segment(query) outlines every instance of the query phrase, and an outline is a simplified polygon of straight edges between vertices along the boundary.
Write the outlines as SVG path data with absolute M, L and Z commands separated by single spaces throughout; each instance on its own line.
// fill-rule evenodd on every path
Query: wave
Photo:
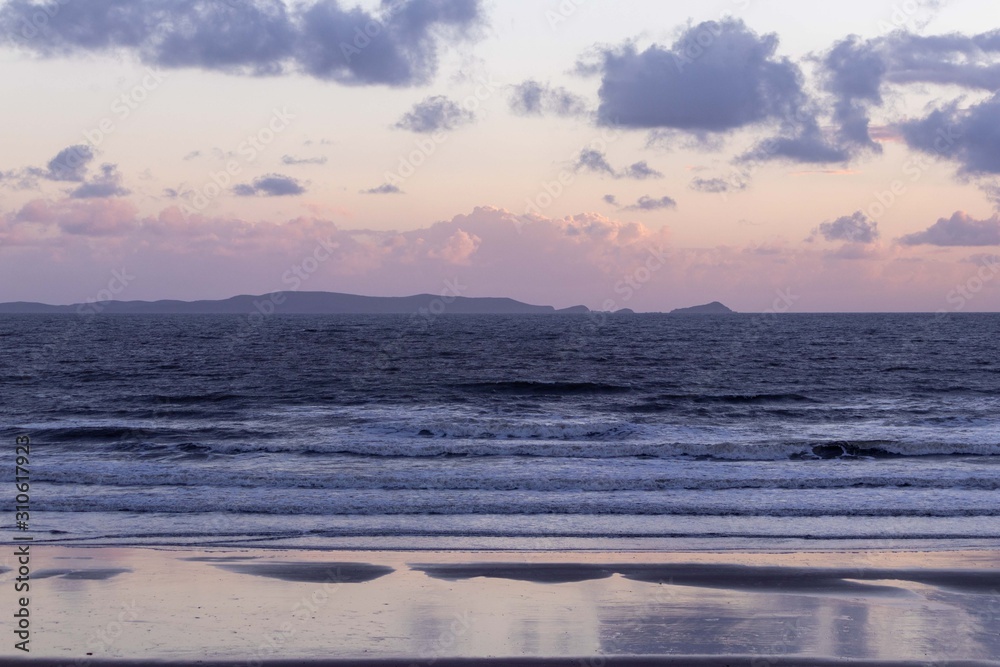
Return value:
M 107 425 L 105 426 L 74 426 L 31 429 L 32 439 L 36 441 L 55 443 L 84 442 L 114 443 L 120 441 L 179 435 L 185 432 L 181 430 L 122 425 Z
M 743 394 L 701 395 L 687 396 L 683 397 L 701 403 L 728 403 L 732 404 L 749 403 L 822 403 L 818 400 L 804 395 L 793 393 L 761 394 L 748 393 Z
M 781 414 L 783 409 L 777 406 L 798 405 L 802 411 L 793 416 L 813 415 L 815 408 L 806 406 L 821 405 L 823 401 L 805 395 L 793 393 L 777 393 L 775 394 L 668 394 L 647 399 L 643 402 L 625 406 L 626 411 L 632 413 L 666 413 L 678 411 L 678 407 L 696 405 L 742 406 L 740 405 L 770 407 L 772 413 Z
M 151 464 L 139 461 L 126 467 L 112 463 L 67 466 L 55 469 L 49 464 L 33 475 L 35 481 L 53 484 L 113 487 L 183 487 L 413 491 L 576 491 L 580 492 L 760 490 L 901 489 L 1000 490 L 1000 475 L 945 475 L 938 469 L 919 474 L 847 474 L 820 476 L 811 474 L 796 476 L 788 469 L 783 477 L 742 475 L 721 476 L 670 475 L 661 469 L 617 471 L 581 469 L 572 475 L 548 468 L 540 475 L 522 470 L 523 466 L 504 466 L 490 471 L 479 465 L 469 470 L 428 470 L 412 466 L 392 471 L 366 471 L 353 468 L 338 471 L 334 468 L 306 471 L 289 476 L 285 470 L 208 468 L 201 467 L 164 469 L 162 464 Z
M 518 381 L 498 381 L 496 382 L 476 382 L 457 384 L 457 388 L 478 393 L 542 394 L 570 395 L 591 394 L 622 393 L 632 391 L 632 387 L 612 384 L 589 382 L 568 382 Z
M 426 438 L 492 440 L 595 440 L 633 436 L 641 430 L 635 424 L 614 421 L 606 422 L 584 420 L 536 421 L 521 419 L 474 419 L 462 422 L 451 420 L 403 426 L 401 430 Z
M 265 441 L 275 438 L 282 437 L 282 433 L 265 428 L 254 428 L 243 425 L 185 425 L 177 419 L 154 418 L 140 421 L 99 424 L 76 424 L 61 426 L 34 426 L 20 429 L 19 432 L 29 432 L 33 441 L 51 444 L 99 444 L 101 449 L 113 451 L 171 451 L 183 446 L 212 447 L 205 443 L 232 440 L 245 441 L 249 439 Z
M 90 485 L 61 485 L 58 489 L 39 483 L 38 501 L 32 504 L 37 511 L 64 512 L 112 512 L 204 514 L 206 510 L 244 514 L 341 516 L 410 515 L 581 515 L 779 517 L 1000 517 L 995 491 L 940 489 L 916 490 L 853 489 L 849 495 L 836 488 L 808 491 L 773 489 L 762 495 L 759 490 L 733 490 L 696 493 L 677 491 L 600 493 L 582 492 L 521 492 L 515 495 L 504 491 L 411 491 L 300 489 L 279 489 L 273 490 L 230 488 L 223 493 L 212 487 L 118 487 L 115 493 L 95 494 Z
M 356 440 L 305 444 L 276 440 L 255 442 L 239 441 L 197 444 L 199 453 L 228 456 L 261 453 L 313 456 L 344 456 L 381 458 L 496 457 L 586 459 L 636 458 L 690 459 L 730 461 L 755 461 L 865 459 L 946 456 L 1000 456 L 1000 443 L 880 442 L 876 443 L 772 442 L 661 443 L 647 441 L 613 441 L 611 432 L 607 433 L 608 440 L 575 440 L 568 431 L 561 429 L 545 438 L 507 436 L 479 439 L 457 433 L 449 437 L 428 436 L 416 439 Z M 185 452 L 178 446 L 157 446 L 156 452 L 166 457 Z M 117 448 L 129 451 L 142 451 L 145 446 L 120 443 Z
M 251 397 L 246 395 L 223 392 L 211 392 L 203 394 L 154 394 L 137 397 L 141 402 L 152 403 L 163 405 L 184 405 L 191 404 L 198 405 L 236 401 L 241 401 Z
M 36 521 L 41 529 L 34 535 L 36 542 L 121 545 L 204 545 L 319 549 L 336 548 L 431 550 L 449 549 L 535 550 L 599 548 L 603 550 L 650 549 L 649 539 L 678 538 L 714 539 L 719 538 L 758 539 L 759 548 L 774 549 L 774 539 L 805 540 L 866 540 L 869 547 L 898 548 L 917 540 L 928 540 L 928 548 L 940 548 L 942 540 L 967 540 L 981 548 L 984 540 L 1000 538 L 1000 526 L 994 517 L 867 517 L 862 521 L 850 516 L 800 517 L 750 517 L 702 515 L 670 516 L 480 514 L 441 515 L 405 514 L 320 517 L 308 514 L 290 515 L 209 512 L 183 515 L 167 512 L 117 513 L 85 512 L 39 512 Z M 620 540 L 631 537 L 641 541 L 626 546 Z

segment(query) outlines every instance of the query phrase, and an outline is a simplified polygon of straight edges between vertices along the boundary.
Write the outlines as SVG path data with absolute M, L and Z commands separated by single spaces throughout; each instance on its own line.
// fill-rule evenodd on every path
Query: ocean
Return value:
M 988 314 L 766 315 L 697 316 L 635 315 L 468 316 L 424 313 L 411 316 L 6 316 L 0 319 L 0 433 L 12 453 L 17 435 L 31 438 L 31 532 L 37 544 L 329 549 L 648 550 L 995 548 L 1000 545 L 1000 316 Z

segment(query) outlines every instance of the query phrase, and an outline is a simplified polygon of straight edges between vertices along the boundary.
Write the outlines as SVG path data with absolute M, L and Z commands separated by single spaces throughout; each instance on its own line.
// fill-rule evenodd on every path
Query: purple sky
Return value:
M 842 2 L 829 18 L 792 0 L 668 3 L 652 0 L 388 0 L 384 2 L 170 0 L 0 1 L 0 77 L 7 92 L 0 120 L 0 299 L 66 303 L 95 299 L 213 298 L 296 289 L 394 295 L 461 290 L 464 296 L 507 296 L 534 303 L 658 311 L 717 299 L 741 311 L 997 311 L 1000 303 L 1000 32 L 989 22 L 995 8 L 985 1 Z

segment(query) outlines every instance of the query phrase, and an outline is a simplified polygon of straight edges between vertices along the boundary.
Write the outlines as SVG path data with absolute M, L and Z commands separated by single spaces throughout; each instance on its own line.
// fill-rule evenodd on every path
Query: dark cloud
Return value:
M 844 216 L 832 221 L 821 223 L 813 232 L 813 238 L 818 235 L 829 241 L 839 241 L 857 244 L 873 244 L 880 238 L 877 222 L 871 220 L 860 210 L 849 216 Z
M 598 116 L 600 123 L 625 127 L 654 130 L 654 137 L 670 136 L 670 131 L 680 131 L 708 145 L 717 135 L 752 126 L 778 126 L 778 136 L 759 144 L 743 156 L 742 160 L 785 160 L 810 163 L 842 162 L 852 157 L 848 150 L 835 144 L 821 129 L 817 105 L 805 91 L 803 73 L 794 62 L 776 55 L 778 39 L 774 34 L 758 35 L 739 20 L 730 18 L 691 26 L 669 49 L 655 44 L 640 53 L 631 43 L 616 50 L 605 50 L 599 68 L 602 78 Z
M 278 174 L 269 174 L 256 179 L 250 184 L 238 184 L 233 189 L 238 196 L 267 196 L 267 197 L 300 195 L 306 192 L 306 188 L 296 179 Z
M 602 123 L 642 129 L 674 128 L 694 132 L 725 132 L 765 121 L 791 117 L 802 101 L 802 76 L 798 67 L 787 59 L 775 56 L 778 40 L 774 34 L 759 36 L 736 18 L 699 24 L 688 29 L 670 48 L 654 45 L 639 53 L 632 44 L 604 52 L 600 69 L 602 78 L 598 116 Z
M 1000 184 L 994 183 L 983 183 L 979 186 L 989 200 L 993 203 L 995 207 L 1000 208 Z
M 37 189 L 39 180 L 80 184 L 69 196 L 78 199 L 120 196 L 130 193 L 121 184 L 121 177 L 115 164 L 102 164 L 99 174 L 89 181 L 87 179 L 91 164 L 97 156 L 94 150 L 90 145 L 80 144 L 65 148 L 49 161 L 44 168 L 30 167 L 4 173 L 0 172 L 0 182 L 11 182 L 12 186 L 21 189 Z
M 607 174 L 616 177 L 617 173 L 607 160 L 604 154 L 599 151 L 591 149 L 584 149 L 579 155 L 574 165 L 575 171 L 588 171 Z
M 148 0 L 140 3 L 127 0 L 89 0 L 85 3 L 60 2 L 57 11 L 48 11 L 48 20 L 40 27 L 33 27 L 32 17 L 41 12 L 48 3 L 31 0 L 11 0 L 0 11 L 0 25 L 22 40 L 22 45 L 46 56 L 65 56 L 83 52 L 132 51 L 147 63 L 163 67 L 191 67 L 234 72 L 244 71 L 257 74 L 276 74 L 282 71 L 284 61 L 292 55 L 297 36 L 294 22 L 283 2 L 272 0 L 258 2 L 224 2 L 217 0 Z
M 575 171 L 588 171 L 607 175 L 617 179 L 628 179 L 641 180 L 664 177 L 662 173 L 652 168 L 644 160 L 626 167 L 620 171 L 616 170 L 608 161 L 604 153 L 593 149 L 584 149 L 577 158 L 573 166 Z
M 380 9 L 372 14 L 358 7 L 346 9 L 336 0 L 317 0 L 300 4 L 284 0 L 143 0 L 94 0 L 59 3 L 56 12 L 39 0 L 9 0 L 0 10 L 0 30 L 25 47 L 47 57 L 66 56 L 86 52 L 132 51 L 145 63 L 166 68 L 191 67 L 224 72 L 270 76 L 297 69 L 318 78 L 356 85 L 410 86 L 428 82 L 437 71 L 439 52 L 450 41 L 471 38 L 483 21 L 482 0 L 415 0 L 383 1 Z M 32 17 L 41 13 L 47 15 L 46 23 L 36 27 Z
M 706 179 L 698 177 L 692 180 L 690 185 L 691 189 L 701 192 L 716 194 L 745 190 L 748 186 L 744 180 L 735 181 L 718 178 L 712 178 Z
M 371 15 L 358 8 L 343 10 L 337 2 L 327 0 L 314 3 L 302 12 L 299 21 L 302 25 L 296 57 L 304 70 L 316 77 L 352 84 L 367 84 L 376 83 L 397 86 L 417 85 L 429 82 L 437 70 L 439 51 L 452 40 L 469 38 L 484 19 L 481 0 L 414 0 L 382 3 L 386 10 L 378 15 Z
M 761 142 L 741 159 L 747 161 L 766 161 L 776 159 L 782 159 L 799 163 L 822 164 L 848 162 L 853 156 L 847 148 L 834 144 L 825 136 L 814 118 L 806 118 L 791 135 L 773 137 Z
M 391 183 L 387 183 L 376 187 L 360 191 L 361 194 L 369 194 L 373 195 L 384 194 L 403 194 L 403 191 L 397 186 Z
M 881 153 L 881 144 L 872 136 L 871 113 L 885 105 L 884 90 L 887 85 L 927 83 L 994 91 L 1000 88 L 1000 30 L 978 35 L 953 34 L 929 37 L 898 31 L 883 37 L 867 40 L 852 36 L 840 41 L 818 59 L 825 101 L 808 94 L 801 70 L 794 62 L 776 55 L 778 40 L 774 34 L 759 35 L 735 18 L 691 26 L 671 46 L 654 45 L 640 51 L 634 44 L 598 51 L 599 61 L 581 68 L 601 75 L 599 122 L 651 130 L 655 133 L 679 132 L 701 138 L 717 136 L 745 127 L 778 127 L 776 135 L 757 144 L 739 159 L 744 162 L 780 160 L 812 164 L 846 163 L 864 152 Z M 970 140 L 961 155 L 956 156 L 970 173 L 1000 173 L 1000 131 L 989 136 L 997 109 L 987 102 L 962 116 L 952 108 L 942 111 L 956 117 L 949 119 L 986 141 Z M 910 144 L 919 148 L 935 141 L 935 128 L 921 136 L 926 127 L 911 125 Z M 929 119 L 929 124 L 940 124 L 940 115 Z
M 101 173 L 89 181 L 83 183 L 69 194 L 71 199 L 89 199 L 125 196 L 131 193 L 126 189 L 122 186 L 122 177 L 115 164 L 102 164 Z
M 932 112 L 924 118 L 903 122 L 898 126 L 906 143 L 912 148 L 945 159 L 953 160 L 958 163 L 960 172 L 973 175 L 1000 174 L 1000 93 L 981 103 L 964 110 L 955 102 Z
M 418 103 L 396 123 L 395 127 L 418 133 L 431 133 L 439 131 L 449 131 L 470 123 L 474 122 L 475 118 L 474 114 L 457 103 L 444 96 L 432 96 Z
M 966 88 L 992 91 L 1000 87 L 1000 63 L 996 62 L 1000 52 L 1000 31 L 995 31 L 974 35 L 964 35 L 957 33 L 934 36 L 924 36 L 903 32 L 894 33 L 879 42 L 887 63 L 886 80 L 895 84 L 924 83 L 960 86 Z
M 614 206 L 620 206 L 616 196 L 612 194 L 607 194 L 602 198 L 604 202 Z
M 650 211 L 676 208 L 677 204 L 676 200 L 668 196 L 664 196 L 659 198 L 655 198 L 648 196 L 641 196 L 635 204 L 625 207 L 624 210 L 635 210 Z
M 856 36 L 851 36 L 836 44 L 826 55 L 822 63 L 827 76 L 824 87 L 836 97 L 832 116 L 839 126 L 838 136 L 841 143 L 861 149 L 881 153 L 881 145 L 871 138 L 869 109 L 882 105 L 881 85 L 888 67 L 875 42 L 871 41 L 863 42 Z
M 323 165 L 327 163 L 328 159 L 324 156 L 308 158 L 301 158 L 290 155 L 284 155 L 282 158 L 282 163 L 289 166 L 308 165 Z
M 512 87 L 512 91 L 508 100 L 511 111 L 516 114 L 525 116 L 550 114 L 564 117 L 584 115 L 587 111 L 586 101 L 562 87 L 555 87 L 532 80 L 528 80 Z
M 1000 88 L 1000 30 L 971 36 L 955 33 L 936 36 L 922 36 L 903 31 L 898 31 L 884 37 L 863 41 L 855 35 L 840 41 L 823 57 L 822 66 L 825 89 L 833 95 L 833 120 L 839 125 L 838 142 L 851 149 L 881 151 L 880 145 L 873 139 L 870 124 L 870 110 L 883 106 L 883 90 L 886 85 L 931 84 L 954 86 L 968 89 L 994 91 Z
M 81 182 L 85 179 L 88 168 L 95 157 L 93 149 L 87 145 L 75 145 L 66 148 L 61 151 L 52 159 L 48 163 L 45 172 L 33 171 L 52 181 Z
M 977 220 L 971 217 L 967 213 L 959 211 L 953 214 L 951 218 L 941 218 L 933 225 L 924 231 L 904 236 L 898 241 L 904 245 L 965 246 L 1000 246 L 1000 216 L 996 215 L 984 220 Z
M 638 180 L 652 179 L 659 178 L 663 178 L 664 174 L 652 168 L 643 160 L 625 168 L 620 177 Z

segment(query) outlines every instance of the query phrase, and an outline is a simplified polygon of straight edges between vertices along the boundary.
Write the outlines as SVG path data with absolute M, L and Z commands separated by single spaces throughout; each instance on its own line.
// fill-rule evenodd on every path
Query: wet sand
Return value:
M 437 667 L 587 667 L 591 665 L 596 667 L 736 667 L 744 665 L 752 667 L 994 667 L 998 663 L 986 661 L 892 661 L 836 660 L 819 658 L 783 657 L 763 658 L 758 655 L 720 657 L 702 656 L 648 656 L 593 658 L 477 658 L 439 659 L 432 662 L 413 659 L 379 660 L 274 660 L 261 662 L 196 660 L 167 662 L 152 660 L 133 661 L 127 660 L 88 660 L 85 664 L 89 667 L 142 667 L 148 665 L 168 667 L 245 667 L 249 664 L 264 667 L 416 667 L 420 665 L 433 665 Z M 65 661 L 42 659 L 28 662 L 37 667 L 69 667 Z M 24 660 L 0 660 L 0 666 L 24 664 Z
M 254 550 L 163 550 L 128 548 L 67 548 L 46 546 L 32 548 L 31 663 L 41 665 L 101 665 L 128 660 L 207 665 L 421 665 L 445 667 L 483 664 L 539 666 L 666 665 L 1000 665 L 1000 552 L 668 553 L 582 553 L 342 552 Z M 2 664 L 25 663 L 9 638 L 0 648 Z M 9 588 L 13 572 L 0 575 Z

